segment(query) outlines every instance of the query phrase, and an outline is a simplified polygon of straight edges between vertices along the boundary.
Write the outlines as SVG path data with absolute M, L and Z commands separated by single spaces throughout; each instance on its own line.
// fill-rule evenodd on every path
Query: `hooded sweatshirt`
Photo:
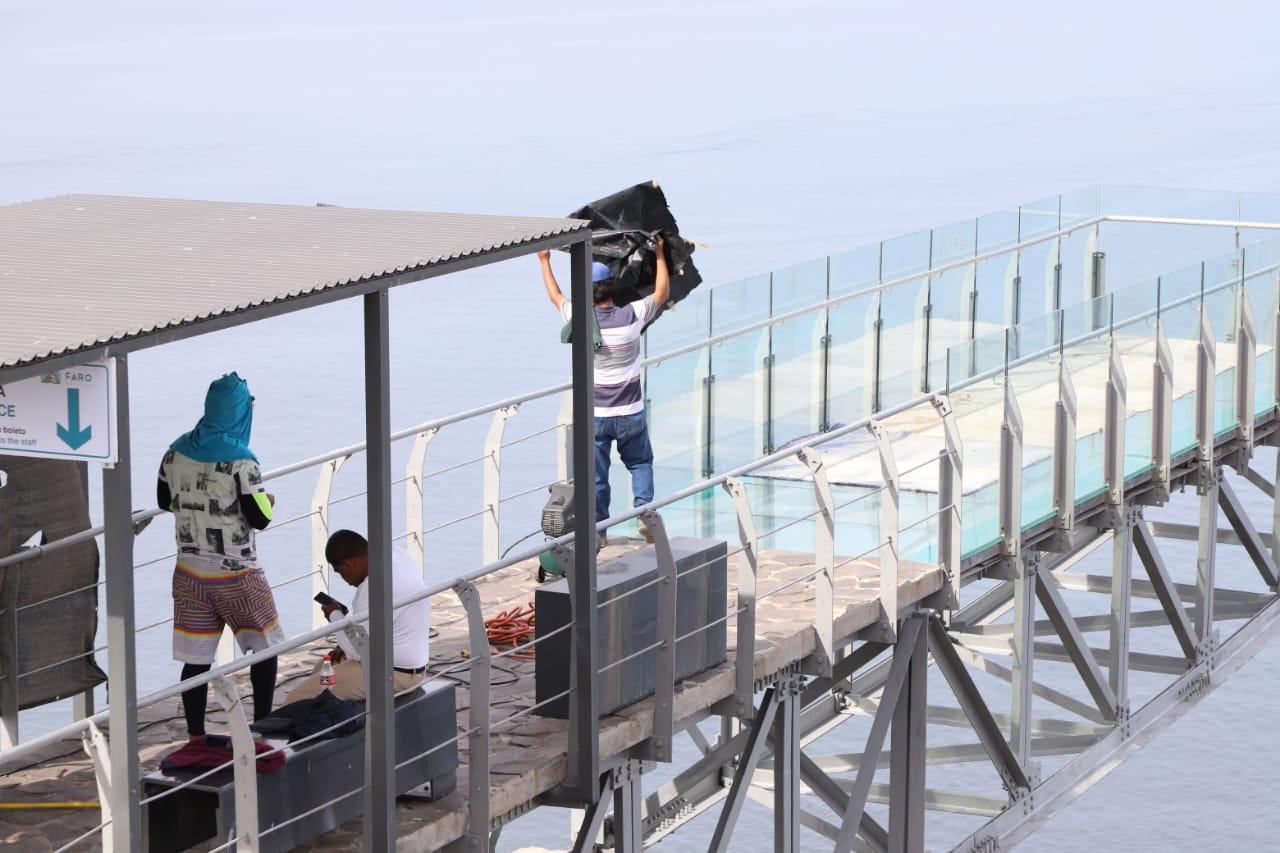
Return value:
M 174 441 L 161 462 L 157 485 L 157 506 L 175 515 L 175 536 L 178 554 L 204 557 L 229 571 L 258 567 L 255 531 L 263 529 L 272 521 L 272 507 L 266 495 L 257 458 L 249 448 L 253 399 L 244 380 L 231 372 L 212 383 L 206 396 L 204 414 L 193 430 Z

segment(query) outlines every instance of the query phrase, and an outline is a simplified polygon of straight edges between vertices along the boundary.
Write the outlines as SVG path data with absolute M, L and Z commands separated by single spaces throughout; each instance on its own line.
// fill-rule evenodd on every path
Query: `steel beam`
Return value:
M 894 709 L 890 758 L 890 780 L 889 853 L 921 853 L 924 849 L 924 822 L 926 779 L 926 734 L 927 680 L 929 661 L 927 636 L 920 636 L 910 652 L 909 669 L 904 686 Z
M 842 815 L 848 807 L 849 794 L 841 787 L 840 782 L 831 778 L 812 758 L 801 751 L 800 758 L 800 771 L 803 782 L 837 815 Z M 888 849 L 889 842 L 888 831 L 864 811 L 858 831 L 871 849 L 883 853 Z
M 142 834 L 140 802 L 140 775 L 137 718 L 134 576 L 134 551 L 130 401 L 128 360 L 121 356 L 115 366 L 115 402 L 118 455 L 116 463 L 103 469 L 103 503 L 108 662 L 109 749 L 111 777 L 110 832 L 114 852 L 142 850 Z
M 1034 680 L 1031 683 L 1033 694 L 1077 715 L 1095 722 L 1104 724 L 1110 721 L 1107 712 Z M 951 636 L 958 642 L 955 649 L 957 655 L 970 666 L 1012 684 L 1014 677 L 1014 671 L 980 654 L 968 645 L 966 641 L 958 638 L 952 632 Z M 1007 645 L 997 653 L 1010 654 Z
M 573 844 L 573 853 L 592 853 L 604 822 L 605 815 L 607 810 L 607 799 L 602 797 L 587 806 Z
M 914 616 L 904 621 L 895 647 L 893 660 L 880 703 L 875 715 L 865 750 L 868 757 L 878 760 L 898 701 L 910 670 L 916 643 L 921 640 L 926 617 Z M 860 769 L 850 793 L 850 797 L 842 817 L 840 833 L 835 846 L 835 853 L 851 853 L 875 771 L 875 760 Z
M 572 350 L 573 412 L 573 453 L 575 530 L 572 566 L 570 576 L 572 669 L 565 794 L 584 803 L 594 802 L 600 795 L 600 763 L 598 733 L 599 704 L 598 653 L 599 648 L 597 602 L 594 413 L 594 350 L 590 325 L 594 310 L 590 274 L 592 242 L 588 239 L 571 247 Z
M 751 722 L 751 727 L 728 794 L 718 819 L 709 848 L 709 853 L 725 853 L 734 828 L 757 765 L 765 749 L 769 731 L 778 708 L 777 687 L 772 686 L 766 689 L 759 709 Z
M 1274 590 L 1280 582 L 1280 576 L 1276 565 L 1229 482 L 1224 477 L 1219 484 L 1219 499 L 1220 505 L 1230 524 L 1267 586 Z
M 942 623 L 931 619 L 928 628 L 929 647 L 938 668 L 946 679 L 959 704 L 964 717 L 975 732 L 1008 790 L 1012 794 L 1030 787 L 1028 778 L 991 712 L 956 652 Z M 935 717 L 935 710 L 951 711 L 953 709 L 937 709 L 930 707 L 928 711 L 928 721 L 945 722 Z M 1029 731 L 1035 731 L 1034 721 L 1030 722 Z M 1074 734 L 1066 731 L 1057 733 Z
M 1188 616 L 1176 586 L 1172 581 L 1161 557 L 1150 529 L 1142 522 L 1135 526 L 1134 543 L 1140 559 L 1156 592 L 1171 627 L 1186 657 L 1191 661 L 1195 658 L 1197 643 L 1194 626 Z
M 369 587 L 368 654 L 363 659 L 367 698 L 364 811 L 364 848 L 370 850 L 389 850 L 395 846 L 395 740 L 394 731 L 392 521 L 390 438 L 389 293 L 377 290 L 364 296 L 364 358 L 368 558 L 371 568 L 367 582 Z
M 1148 522 L 1154 537 L 1196 542 L 1200 537 L 1200 529 L 1197 525 L 1163 521 Z M 1217 544 L 1239 546 L 1244 544 L 1240 537 L 1229 527 L 1219 527 L 1216 533 Z M 1266 547 L 1274 547 L 1273 534 L 1268 532 L 1258 532 L 1257 536 Z
M 1049 576 L 1036 586 L 1037 596 L 1049 620 L 1053 624 L 1081 678 L 1098 708 L 1107 719 L 1115 719 L 1117 707 L 1116 681 L 1114 668 L 1110 685 L 1104 677 L 1083 636 L 1071 615 L 1053 579 Z M 1113 647 L 1116 628 L 1113 597 L 1112 625 Z M 1123 627 L 1127 643 L 1128 626 L 1126 609 Z M 1126 594 L 1123 598 L 1126 603 L 1128 598 Z M 1123 588 L 1129 589 L 1127 582 Z

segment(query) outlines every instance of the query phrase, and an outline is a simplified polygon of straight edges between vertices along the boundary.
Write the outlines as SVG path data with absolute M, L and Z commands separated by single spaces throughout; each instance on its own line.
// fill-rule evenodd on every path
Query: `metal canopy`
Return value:
M 87 358 L 142 348 L 158 343 L 460 269 L 563 243 L 566 235 L 588 232 L 588 224 L 580 220 L 413 212 L 86 195 L 70 195 L 0 207 L 0 372 L 12 380 L 15 368 L 78 354 Z

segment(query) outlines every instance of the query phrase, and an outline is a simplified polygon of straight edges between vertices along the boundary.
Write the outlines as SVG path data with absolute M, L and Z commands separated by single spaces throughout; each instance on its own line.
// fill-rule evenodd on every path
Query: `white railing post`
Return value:
M 426 455 L 430 443 L 440 430 L 434 427 L 415 434 L 405 470 L 405 498 L 407 530 L 406 548 L 417 561 L 420 569 L 425 569 L 424 482 L 423 478 Z
M 1017 557 L 1021 550 L 1021 533 L 1020 528 L 1022 464 L 1023 420 L 1010 382 L 1006 380 L 1004 387 L 1003 416 L 1001 426 L 998 491 L 999 533 L 1003 542 L 1003 550 L 1007 556 Z
M 112 778 L 109 746 L 105 737 L 96 723 L 90 721 L 87 728 L 81 735 L 83 747 L 92 760 L 100 808 L 101 842 L 103 853 L 114 853 L 114 838 L 111 830 L 112 814 Z
M 572 466 L 572 449 L 573 445 L 572 424 L 572 391 L 566 391 L 562 396 L 562 401 L 558 411 L 556 423 L 559 430 L 556 444 L 557 462 L 557 479 L 562 482 L 567 482 L 573 479 Z
M 502 442 L 507 420 L 519 410 L 515 405 L 496 410 L 488 432 L 483 451 L 483 489 L 484 513 L 482 517 L 482 561 L 486 563 L 495 562 L 499 557 L 500 545 L 501 471 Z
M 948 621 L 952 612 L 959 608 L 961 586 L 962 550 L 962 530 L 963 458 L 961 438 L 949 398 L 940 395 L 932 401 L 943 428 L 944 446 L 939 468 L 938 513 L 938 563 L 944 570 L 950 589 L 950 597 L 946 613 Z
M 1053 498 L 1059 546 L 1065 550 L 1069 545 L 1069 535 L 1074 527 L 1074 516 L 1076 465 L 1075 460 L 1078 407 L 1076 393 L 1065 358 L 1059 362 L 1058 379 L 1058 399 L 1055 406 L 1053 473 Z
M 241 694 L 233 681 L 225 675 L 213 679 L 210 684 L 227 712 L 233 751 L 234 806 L 236 839 L 235 848 L 239 853 L 259 853 L 259 820 L 257 790 L 256 746 L 243 705 Z
M 797 455 L 811 472 L 818 511 L 815 517 L 814 548 L 815 559 L 814 596 L 815 611 L 814 615 L 815 645 L 810 675 L 831 676 L 835 650 L 834 645 L 834 501 L 820 452 L 813 448 L 802 448 Z
M 313 513 L 311 522 L 312 532 L 312 594 L 322 593 L 329 594 L 329 580 L 328 565 L 325 555 L 325 548 L 330 534 L 329 513 L 329 504 L 333 481 L 337 472 L 350 457 L 344 456 L 327 461 L 321 468 L 313 494 L 311 508 Z M 327 621 L 319 605 L 315 604 L 312 608 L 312 628 L 322 627 Z
M 893 642 L 897 640 L 899 561 L 899 527 L 900 505 L 899 477 L 890 440 L 883 424 L 874 421 L 869 428 L 876 441 L 883 485 L 883 490 L 880 495 L 880 531 L 881 547 L 879 551 L 880 572 L 879 583 L 879 597 L 881 609 L 882 635 L 883 642 Z

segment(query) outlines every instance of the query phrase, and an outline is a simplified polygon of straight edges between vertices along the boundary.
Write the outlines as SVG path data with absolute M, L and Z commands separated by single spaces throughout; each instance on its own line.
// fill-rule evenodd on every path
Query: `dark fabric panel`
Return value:
M 92 653 L 97 624 L 99 557 L 96 541 L 90 540 L 0 570 L 0 671 L 9 672 L 12 664 L 21 676 L 18 680 L 18 705 L 22 710 L 72 696 L 106 680 Z M 0 489 L 0 557 L 12 554 L 38 532 L 42 544 L 90 528 L 88 503 L 78 463 L 0 455 L 0 469 L 6 482 Z M 0 678 L 0 690 L 11 690 L 9 678 Z M 42 604 L 35 604 L 55 596 L 62 596 Z
M 645 182 L 590 203 L 569 214 L 570 218 L 589 220 L 593 233 L 592 251 L 594 260 L 607 264 L 618 281 L 618 290 L 614 298 L 615 304 L 624 305 L 653 293 L 656 267 L 654 234 L 660 231 L 665 237 L 672 303 L 679 302 L 703 281 L 692 259 L 694 244 L 680 235 L 678 225 L 661 188 L 656 182 Z M 659 312 L 645 324 L 650 325 L 666 306 L 659 306 Z

